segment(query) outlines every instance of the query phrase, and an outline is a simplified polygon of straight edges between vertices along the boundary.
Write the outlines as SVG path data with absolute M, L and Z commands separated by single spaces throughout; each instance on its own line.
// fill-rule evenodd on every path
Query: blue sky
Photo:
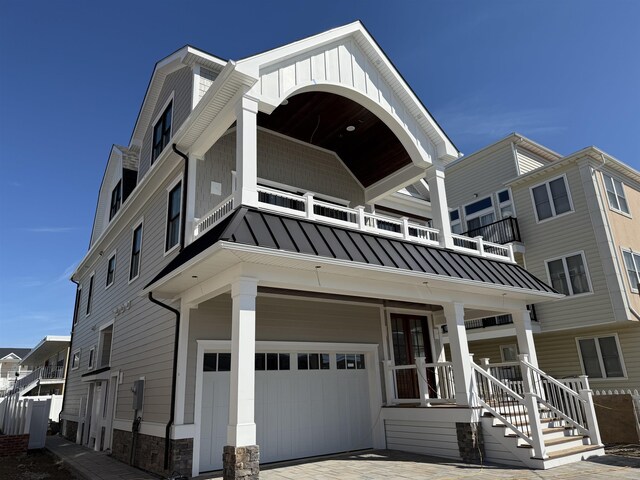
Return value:
M 173 1 L 41 2 L 6 0 L 0 9 L 0 220 L 0 346 L 30 347 L 46 335 L 69 334 L 75 288 L 67 279 L 87 249 L 98 189 L 112 142 L 127 144 L 155 62 L 188 43 L 223 58 L 238 59 L 360 18 L 453 141 L 467 155 L 515 130 L 565 155 L 593 144 L 640 170 L 640 157 L 634 144 L 640 132 L 640 0 L 471 1 L 256 1 L 227 2 Z

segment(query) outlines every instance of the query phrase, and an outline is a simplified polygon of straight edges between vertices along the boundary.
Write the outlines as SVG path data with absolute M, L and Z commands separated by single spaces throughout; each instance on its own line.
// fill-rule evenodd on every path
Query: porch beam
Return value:
M 454 374 L 455 391 L 456 393 L 455 399 L 457 405 L 469 406 L 473 405 L 472 398 L 472 372 L 470 364 L 470 358 L 464 321 L 464 304 L 457 302 L 443 305 L 446 320 L 449 334 L 451 357 Z
M 236 195 L 237 205 L 242 205 L 254 207 L 258 207 L 257 178 L 257 123 L 258 101 L 244 94 L 239 100 L 236 107 L 237 124 L 236 137 L 236 166 L 237 178 Z
M 239 277 L 232 285 L 232 322 L 229 421 L 227 432 L 227 445 L 233 447 L 256 446 L 256 428 L 254 416 L 255 406 L 255 347 L 257 278 Z
M 433 226 L 440 231 L 440 245 L 445 248 L 454 248 L 452 235 L 445 186 L 445 176 L 444 169 L 438 165 L 434 165 L 426 170 L 426 178 L 429 189 Z

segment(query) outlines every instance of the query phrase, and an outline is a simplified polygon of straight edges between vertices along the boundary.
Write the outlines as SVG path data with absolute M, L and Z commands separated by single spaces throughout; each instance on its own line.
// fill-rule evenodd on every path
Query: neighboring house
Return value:
M 24 370 L 20 363 L 23 357 L 29 353 L 30 349 L 26 348 L 0 348 L 0 396 L 4 396 L 7 392 L 13 388 L 14 384 L 17 380 L 30 372 L 28 370 Z
M 238 61 L 225 61 L 187 45 L 156 64 L 129 145 L 112 148 L 100 189 L 90 248 L 71 278 L 78 283 L 68 377 L 62 414 L 64 435 L 97 450 L 111 450 L 114 457 L 159 474 L 196 474 L 225 467 L 224 478 L 258 478 L 258 457 L 262 463 L 368 448 L 394 448 L 472 461 L 483 459 L 542 468 L 603 453 L 590 397 L 577 380 L 557 381 L 538 370 L 528 305 L 564 297 L 515 263 L 512 248 L 450 233 L 443 167 L 458 158 L 459 152 L 362 25 L 357 22 Z M 526 380 L 517 393 L 469 359 L 464 318 L 511 314 Z M 447 322 L 452 361 L 445 361 L 438 323 Z M 558 388 L 565 397 L 559 404 L 552 397 Z
M 64 391 L 65 377 L 67 366 L 71 336 L 46 336 L 22 359 L 20 364 L 22 368 L 28 370 L 30 373 L 17 381 L 12 392 L 19 392 L 21 396 L 62 395 Z
M 566 295 L 562 300 L 535 305 L 534 337 L 540 368 L 557 377 L 588 375 L 590 387 L 599 392 L 636 393 L 640 388 L 640 226 L 640 173 L 595 147 L 589 147 L 567 156 L 562 156 L 518 134 L 512 134 L 504 139 L 446 166 L 447 193 L 453 230 L 501 243 L 515 241 L 516 259 L 533 274 Z M 518 348 L 510 318 L 468 320 L 469 349 L 477 358 L 489 358 L 491 362 L 515 361 Z M 633 412 L 624 420 L 636 436 Z M 598 397 L 600 405 L 611 400 Z

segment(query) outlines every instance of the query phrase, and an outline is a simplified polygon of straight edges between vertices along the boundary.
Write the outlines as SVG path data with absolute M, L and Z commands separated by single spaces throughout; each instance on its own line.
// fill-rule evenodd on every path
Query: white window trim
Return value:
M 102 349 L 103 345 L 101 343 L 102 331 L 111 326 L 113 326 L 109 357 L 109 364 L 106 366 L 111 367 L 111 363 L 113 348 L 115 336 L 115 325 L 114 327 L 115 320 L 112 319 L 99 327 L 98 332 L 98 340 L 97 345 L 98 345 L 96 358 L 102 358 Z M 105 366 L 101 366 L 100 368 L 104 368 Z
M 625 185 L 623 181 L 619 178 L 615 176 L 608 173 L 601 172 L 602 174 L 602 183 L 604 190 L 604 196 L 607 198 L 607 202 L 610 210 L 621 215 L 625 216 L 629 218 L 633 218 L 631 214 L 629 202 L 626 196 L 625 191 Z M 616 196 L 616 201 L 618 196 L 620 196 L 625 199 L 630 212 L 626 212 L 618 208 L 614 207 L 611 203 L 609 199 L 608 192 L 604 178 L 605 176 L 610 178 L 614 189 L 614 193 Z M 622 186 L 622 195 L 619 195 L 616 189 L 615 184 L 612 180 L 617 180 Z
M 500 218 L 502 220 L 509 217 L 503 217 L 501 210 L 503 206 L 510 205 L 513 212 L 512 216 L 514 219 L 517 215 L 515 207 L 515 204 L 513 200 L 513 195 L 512 191 L 510 187 L 495 192 L 496 208 L 496 213 Z M 505 192 L 503 191 L 507 191 L 509 195 L 509 200 L 504 202 L 500 202 L 499 197 L 499 193 Z
M 87 370 L 92 370 L 95 368 L 96 358 L 96 346 L 94 345 L 89 349 L 88 358 L 88 366 Z M 91 352 L 93 352 L 93 361 L 91 364 Z
M 171 145 L 173 137 L 174 131 L 174 123 L 175 103 L 172 107 L 171 118 L 171 124 L 169 142 L 165 146 L 161 152 L 160 151 L 154 159 L 153 154 L 153 135 L 156 125 L 170 103 L 174 101 L 175 91 L 172 91 L 160 110 L 158 112 L 151 123 L 151 140 L 150 163 L 150 169 L 154 166 L 156 162 L 162 155 L 167 148 Z
M 590 381 L 616 381 L 627 379 L 628 376 L 622 352 L 621 346 L 619 341 L 618 334 L 614 332 L 614 333 L 589 336 L 575 337 L 577 351 L 579 356 L 582 373 L 586 376 L 586 371 L 585 369 L 579 342 L 581 340 L 594 340 L 595 345 L 602 374 L 606 375 L 603 358 L 600 350 L 600 346 L 597 340 L 601 338 L 614 337 L 623 374 L 623 377 L 589 377 Z
M 72 370 L 76 370 L 79 368 L 81 361 L 81 349 L 77 349 L 73 351 L 71 357 L 71 368 Z M 74 366 L 73 363 L 76 353 L 78 356 L 78 360 L 77 365 Z
M 549 267 L 549 263 L 558 260 L 562 260 L 564 270 L 566 275 L 567 285 L 571 293 L 564 298 L 576 298 L 591 295 L 593 295 L 593 289 L 586 257 L 584 250 L 578 251 L 551 258 L 545 260 L 545 268 L 547 276 L 548 285 L 552 286 L 551 277 Z M 581 255 L 589 288 L 588 292 L 573 294 L 573 288 L 570 282 L 570 277 L 568 274 L 568 269 L 566 261 L 566 257 L 575 256 L 577 255 Z
M 87 306 L 85 306 L 85 318 L 90 316 L 92 312 L 93 307 L 92 302 L 93 304 L 93 298 L 95 294 L 95 270 L 89 276 L 89 282 L 87 288 Z M 89 288 L 89 284 L 90 286 L 93 278 L 93 283 L 92 288 Z
M 169 211 L 170 193 L 178 184 L 182 182 L 182 176 L 178 176 L 167 186 L 166 191 L 165 221 L 165 230 L 163 240 L 163 248 L 165 257 L 170 254 L 178 248 L 179 248 L 182 238 L 182 232 L 180 228 L 178 242 L 168 250 L 166 250 L 168 230 L 168 221 Z M 184 193 L 181 189 L 180 202 L 180 224 L 182 224 L 182 216 L 184 213 L 182 209 L 183 196 Z M 183 184 L 180 189 L 185 188 Z
M 495 204 L 493 194 L 489 194 L 481 197 L 476 198 L 472 201 L 462 205 L 460 208 L 460 215 L 461 223 L 464 216 L 464 221 L 463 225 L 466 230 L 462 231 L 469 231 L 468 221 L 489 213 L 493 213 L 495 222 L 497 218 Z M 467 216 L 466 211 L 466 207 L 468 206 L 486 199 L 488 197 L 491 201 L 491 206 Z
M 566 173 L 529 187 L 529 190 L 536 222 L 538 224 L 539 224 L 571 214 L 575 211 L 568 180 Z M 549 183 L 559 178 L 563 178 L 570 206 L 570 210 L 560 214 L 556 214 L 555 207 L 551 193 Z M 546 185 L 546 189 L 553 215 L 552 216 L 542 220 L 539 219 L 534 196 L 532 190 L 542 185 Z
M 109 264 L 112 258 L 114 259 L 114 263 L 113 278 L 111 282 L 105 285 L 105 290 L 109 289 L 115 282 L 115 278 L 117 269 L 117 249 L 113 251 L 112 251 L 110 255 L 107 257 L 107 268 L 106 275 L 108 280 L 109 266 Z
M 621 247 L 622 255 L 621 261 L 624 273 L 624 275 L 629 283 L 629 279 L 628 272 L 626 264 L 624 257 L 624 252 L 632 254 L 632 259 L 637 272 L 640 272 L 640 265 L 638 265 L 633 257 L 635 255 L 640 257 L 640 252 L 633 251 L 632 249 L 628 248 Z M 639 293 L 639 289 L 630 284 L 629 286 L 632 293 Z
M 142 253 L 144 240 L 144 216 L 138 220 L 140 221 L 135 222 L 131 228 L 131 242 L 129 250 L 129 276 L 128 284 L 130 284 L 140 277 L 141 268 L 142 264 Z M 133 237 L 134 233 L 138 227 L 141 227 L 140 249 L 139 258 L 138 272 L 135 277 L 131 277 L 131 259 L 133 243 Z M 165 243 L 166 245 L 166 238 Z

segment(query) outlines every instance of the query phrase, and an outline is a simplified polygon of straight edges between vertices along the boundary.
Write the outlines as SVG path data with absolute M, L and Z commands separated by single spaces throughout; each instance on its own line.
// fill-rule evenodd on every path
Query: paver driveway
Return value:
M 328 458 L 263 467 L 260 476 L 261 480 L 375 480 L 382 479 L 415 480 L 426 479 L 430 480 L 471 479 L 477 480 L 536 479 L 558 480 L 563 479 L 613 479 L 618 480 L 629 479 L 640 480 L 640 458 L 633 458 L 609 455 L 544 471 L 513 468 L 494 465 L 477 466 L 464 464 L 437 458 L 388 450 L 379 450 L 352 454 L 347 454 Z M 208 476 L 204 475 L 197 479 L 220 479 L 221 475 Z

